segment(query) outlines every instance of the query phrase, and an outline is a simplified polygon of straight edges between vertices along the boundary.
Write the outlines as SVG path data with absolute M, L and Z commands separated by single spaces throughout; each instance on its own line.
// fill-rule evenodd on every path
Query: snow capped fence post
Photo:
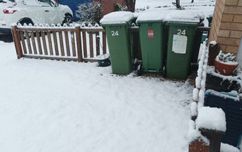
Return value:
M 189 144 L 189 152 L 209 152 L 209 144 L 208 144 L 201 138 L 199 138 L 193 141 Z
M 209 43 L 209 49 L 210 51 L 209 52 L 208 65 L 213 66 L 214 65 L 214 61 L 220 50 L 220 48 L 218 44 L 216 43 L 218 42 L 213 41 Z
M 80 26 L 76 26 L 75 28 L 76 34 L 76 38 L 77 48 L 77 52 L 78 62 L 83 62 L 82 52 L 81 41 L 81 31 Z
M 203 107 L 199 109 L 198 116 L 196 122 L 197 127 L 201 132 L 201 134 L 208 138 L 210 143 L 209 146 L 209 152 L 220 152 L 220 149 L 222 138 L 226 131 L 226 120 L 224 111 L 222 109 L 218 108 Z
M 20 36 L 17 30 L 17 25 L 14 25 L 12 28 L 12 35 L 16 50 L 17 58 L 19 59 L 23 57 L 22 49 L 20 41 Z
M 107 43 L 106 36 L 106 32 L 104 31 L 102 35 L 102 41 L 103 49 L 103 53 L 106 54 L 107 52 Z
M 219 109 L 215 109 L 209 108 L 204 107 L 204 101 L 205 87 L 207 74 L 207 70 L 209 51 L 208 47 L 206 46 L 206 42 L 204 42 L 201 47 L 200 49 L 199 62 L 199 67 L 197 73 L 196 82 L 195 87 L 193 91 L 193 101 L 190 105 L 191 116 L 191 120 L 194 125 L 191 126 L 189 130 L 189 136 L 193 137 L 190 144 L 189 145 L 189 152 L 220 152 L 220 147 L 222 135 L 223 135 L 226 129 L 225 115 L 223 111 Z M 209 142 L 205 142 L 207 137 L 209 140 Z

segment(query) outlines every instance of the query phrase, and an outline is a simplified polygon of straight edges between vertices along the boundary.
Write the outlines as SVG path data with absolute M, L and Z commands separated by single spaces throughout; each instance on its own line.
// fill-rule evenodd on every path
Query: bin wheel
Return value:
M 136 72 L 138 76 L 140 76 L 144 73 L 143 72 L 142 64 L 139 64 L 137 69 Z
M 140 63 L 138 59 L 136 57 L 133 62 L 133 70 L 137 70 L 137 68 Z

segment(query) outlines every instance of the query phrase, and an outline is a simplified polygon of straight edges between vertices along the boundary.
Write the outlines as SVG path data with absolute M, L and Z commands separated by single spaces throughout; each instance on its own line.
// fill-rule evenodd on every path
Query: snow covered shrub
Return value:
M 236 60 L 236 56 L 230 53 L 225 53 L 221 51 L 220 52 L 217 56 L 214 63 L 215 68 L 216 72 L 217 72 L 223 75 L 233 75 L 236 71 L 238 64 L 238 62 Z
M 223 62 L 225 63 L 230 62 L 236 62 L 236 56 L 232 55 L 234 54 L 229 53 L 225 53 L 221 51 L 220 52 L 217 57 L 217 59 L 218 59 Z
M 120 3 L 116 3 L 114 6 L 114 10 L 117 11 L 128 11 L 128 9 L 127 5 L 121 5 Z
M 102 16 L 102 5 L 101 3 L 96 1 L 92 1 L 92 2 L 85 3 L 78 6 L 78 9 L 76 13 L 77 17 L 81 18 L 80 19 L 80 22 L 87 22 L 98 23 L 100 20 Z

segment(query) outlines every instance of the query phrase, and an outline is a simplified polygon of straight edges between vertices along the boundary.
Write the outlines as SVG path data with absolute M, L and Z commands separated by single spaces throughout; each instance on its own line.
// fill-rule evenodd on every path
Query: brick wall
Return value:
M 212 26 L 209 40 L 211 41 L 215 40 L 219 43 L 222 50 L 233 53 L 237 53 L 240 43 L 240 41 L 242 37 L 242 0 L 217 0 L 213 18 Z
M 103 12 L 102 10 L 103 14 L 104 15 L 114 11 L 114 6 L 117 2 L 118 3 L 122 5 L 125 5 L 125 0 L 97 0 L 95 1 L 100 1 L 102 3 L 103 7 Z

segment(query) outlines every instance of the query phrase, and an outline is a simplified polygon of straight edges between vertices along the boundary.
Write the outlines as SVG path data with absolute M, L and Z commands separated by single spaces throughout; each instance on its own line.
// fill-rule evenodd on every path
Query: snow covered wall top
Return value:
M 118 12 L 113 12 L 106 15 L 101 19 L 100 23 L 105 25 L 106 24 L 124 24 L 128 22 L 134 18 L 134 14 L 132 12 L 120 11 Z
M 196 122 L 198 128 L 210 129 L 214 130 L 221 131 L 225 132 L 226 130 L 226 120 L 224 111 L 222 109 L 218 108 L 203 107 L 201 108 L 200 108 L 198 112 L 198 116 Z

